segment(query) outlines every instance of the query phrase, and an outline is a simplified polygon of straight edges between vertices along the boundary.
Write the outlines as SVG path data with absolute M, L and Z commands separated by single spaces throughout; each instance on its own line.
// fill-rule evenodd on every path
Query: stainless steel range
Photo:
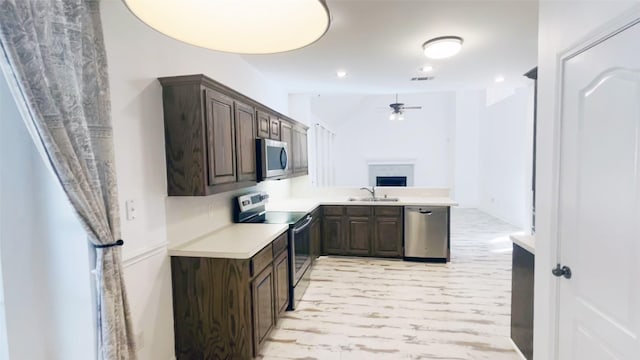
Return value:
M 288 246 L 289 264 L 288 268 L 289 278 L 289 303 L 288 310 L 294 310 L 309 284 L 309 278 L 311 261 L 310 226 L 313 218 L 306 212 L 293 212 L 265 211 L 265 205 L 269 197 L 266 192 L 256 192 L 237 197 L 234 202 L 234 221 L 240 223 L 273 224 L 289 224 L 288 239 Z

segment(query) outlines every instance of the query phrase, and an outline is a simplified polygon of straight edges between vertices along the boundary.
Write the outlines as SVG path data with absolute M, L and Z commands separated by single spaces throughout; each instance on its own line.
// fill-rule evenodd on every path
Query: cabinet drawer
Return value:
M 274 258 L 278 256 L 281 252 L 287 249 L 288 241 L 288 232 L 286 232 L 281 235 L 275 240 L 274 240 L 272 244 L 273 250 L 273 256 Z
M 251 264 L 250 268 L 251 272 L 251 276 L 254 276 L 259 273 L 271 263 L 273 258 L 272 248 L 271 244 L 268 245 L 255 255 L 251 259 Z
M 356 216 L 369 216 L 371 213 L 371 208 L 368 206 L 346 206 L 346 211 L 347 215 Z
M 323 214 L 326 215 L 338 215 L 338 216 L 343 214 L 343 206 L 324 206 L 323 209 Z
M 395 216 L 393 217 L 401 216 L 402 212 L 402 208 L 398 206 L 376 206 L 375 205 L 374 210 L 376 216 Z

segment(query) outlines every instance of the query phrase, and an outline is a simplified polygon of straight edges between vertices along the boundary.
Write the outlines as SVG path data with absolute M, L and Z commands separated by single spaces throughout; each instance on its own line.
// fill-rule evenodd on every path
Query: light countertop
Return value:
M 531 253 L 535 255 L 535 238 L 533 235 L 517 234 L 512 234 L 514 235 L 510 235 L 510 237 L 513 243 L 517 245 Z
M 458 204 L 449 198 L 443 197 L 397 197 L 399 201 L 349 201 L 347 197 L 336 197 L 334 198 L 323 198 L 319 199 L 307 198 L 293 198 L 287 199 L 271 200 L 267 203 L 266 207 L 268 211 L 291 211 L 310 212 L 322 205 L 343 205 L 388 206 L 457 206 Z
M 199 257 L 245 259 L 250 258 L 288 229 L 288 224 L 233 224 L 195 239 L 169 248 L 169 256 Z M 362 201 L 349 201 L 347 197 L 324 197 L 319 199 L 292 198 L 281 200 L 272 200 L 267 203 L 266 207 L 268 211 L 287 211 L 310 212 L 322 205 L 355 205 L 388 206 L 454 206 L 458 204 L 446 197 L 399 197 L 399 201 L 390 202 L 380 201 L 376 202 Z
M 288 230 L 288 224 L 234 224 L 205 235 L 186 243 L 174 247 L 170 247 L 168 251 L 169 256 L 198 257 L 244 259 L 249 259 L 274 240 L 284 232 Z

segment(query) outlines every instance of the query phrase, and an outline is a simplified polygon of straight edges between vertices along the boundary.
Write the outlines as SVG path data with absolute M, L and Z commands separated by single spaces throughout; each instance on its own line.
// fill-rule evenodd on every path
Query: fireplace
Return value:
M 414 186 L 414 166 L 413 162 L 409 160 L 391 161 L 378 161 L 368 160 L 368 186 L 382 186 L 405 187 L 410 187 Z
M 376 179 L 376 186 L 385 187 L 383 186 L 405 187 L 407 186 L 407 177 L 405 176 L 377 176 Z

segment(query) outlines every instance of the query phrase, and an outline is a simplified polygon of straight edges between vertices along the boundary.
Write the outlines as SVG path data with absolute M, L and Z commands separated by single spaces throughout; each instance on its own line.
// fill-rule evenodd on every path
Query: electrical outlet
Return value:
M 135 344 L 136 352 L 141 350 L 144 346 L 144 333 L 141 331 L 135 335 Z
M 126 210 L 126 218 L 128 221 L 132 221 L 136 219 L 137 215 L 137 208 L 134 200 L 128 200 L 125 202 Z

